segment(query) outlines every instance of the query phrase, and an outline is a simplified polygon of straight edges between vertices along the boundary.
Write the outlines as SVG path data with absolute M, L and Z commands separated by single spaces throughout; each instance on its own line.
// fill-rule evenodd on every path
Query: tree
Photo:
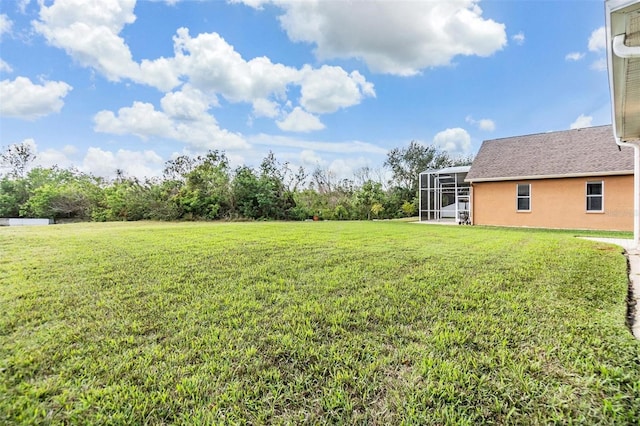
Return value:
M 406 217 L 407 215 L 403 207 L 404 204 L 414 205 L 414 203 L 417 203 L 417 197 L 408 190 L 399 186 L 395 186 L 385 191 L 385 201 L 384 205 L 385 209 L 385 217 L 392 218 Z
M 100 214 L 95 216 L 95 220 L 116 220 L 131 221 L 140 220 L 148 218 L 148 200 L 146 196 L 147 190 L 143 184 L 135 177 L 128 178 L 122 174 L 107 187 L 104 190 L 104 198 L 103 202 L 104 210 Z
M 351 208 L 353 204 L 354 194 L 357 188 L 353 180 L 346 179 L 338 180 L 334 172 L 328 169 L 317 167 L 312 174 L 309 188 L 316 191 L 318 195 L 318 200 L 315 200 L 312 210 L 315 214 L 319 212 L 323 218 L 329 219 L 338 217 L 342 219 L 350 218 L 349 211 L 355 212 Z M 341 209 L 335 210 L 340 205 L 344 207 L 347 213 Z M 335 216 L 337 211 L 340 216 Z M 360 177 L 356 176 L 357 180 Z
M 8 177 L 3 177 L 0 181 L 0 217 L 19 217 L 21 208 L 28 199 L 29 195 L 25 179 L 11 179 Z
M 318 192 L 310 188 L 295 193 L 294 196 L 296 207 L 299 215 L 298 219 L 303 220 L 316 215 L 322 216 L 324 218 L 329 219 L 328 215 L 321 213 L 324 211 L 328 211 L 327 196 Z
M 370 210 L 373 215 L 377 218 L 378 218 L 380 213 L 384 211 L 384 207 L 380 202 L 376 202 L 371 206 Z
M 416 213 L 417 209 L 415 204 L 407 201 L 405 201 L 401 207 L 402 211 L 406 217 L 408 217 L 412 216 Z
M 197 164 L 197 160 L 190 157 L 186 155 L 181 155 L 170 161 L 165 162 L 165 167 L 163 171 L 163 175 L 165 180 L 184 180 L 187 174 L 191 172 Z
M 433 146 L 425 146 L 416 141 L 411 141 L 408 147 L 402 148 L 395 148 L 388 152 L 387 157 L 384 163 L 384 167 L 389 167 L 392 173 L 392 179 L 390 183 L 394 186 L 399 186 L 415 196 L 418 190 L 418 179 L 421 172 L 431 169 L 439 169 L 453 165 L 455 163 L 446 152 L 441 152 Z
M 222 152 L 216 150 L 208 152 L 205 157 L 198 157 L 195 161 L 195 167 L 185 175 L 185 184 L 176 197 L 185 212 L 195 218 L 212 219 L 218 219 L 229 213 L 231 205 L 231 195 L 229 165 L 226 155 Z
M 98 193 L 102 190 L 99 186 L 100 180 L 92 176 L 70 169 L 62 169 L 54 166 L 50 168 L 38 167 L 30 170 L 24 180 L 28 189 L 28 199 L 20 206 L 20 216 L 29 217 L 42 217 L 55 219 L 68 218 L 86 219 L 91 216 L 91 212 L 99 198 Z
M 371 219 L 371 214 L 373 213 L 377 216 L 383 209 L 382 203 L 385 198 L 381 183 L 369 180 L 363 184 L 361 188 L 355 193 L 355 201 L 354 203 L 360 212 L 360 218 Z
M 309 175 L 301 165 L 296 171 L 291 170 L 287 161 L 281 165 L 281 173 L 282 181 L 287 191 L 293 193 L 297 192 L 299 188 L 305 181 Z
M 8 176 L 15 178 L 23 178 L 30 164 L 36 157 L 30 144 L 22 142 L 24 143 L 14 144 L 4 148 L 2 153 L 0 153 L 0 166 L 3 168 L 9 169 Z
M 331 193 L 334 188 L 335 184 L 335 174 L 328 169 L 324 169 L 319 166 L 313 171 L 311 178 L 312 178 L 310 186 L 316 191 L 321 194 Z
M 89 216 L 87 213 L 90 208 L 90 200 L 81 188 L 77 183 L 72 183 L 62 186 L 57 186 L 53 184 L 48 184 L 38 187 L 33 193 L 20 212 L 25 216 L 29 216 L 54 219 L 69 218 L 79 218 L 83 219 Z
M 234 176 L 232 184 L 232 191 L 235 208 L 238 214 L 245 218 L 256 219 L 260 217 L 260 207 L 258 202 L 257 195 L 259 188 L 259 181 L 253 170 L 245 166 L 241 166 L 234 171 Z
M 147 179 L 145 182 L 147 189 L 148 209 L 148 219 L 157 220 L 164 220 L 166 221 L 179 219 L 183 215 L 183 210 L 176 201 L 176 196 L 179 192 L 176 181 L 156 179 Z
M 270 151 L 260 164 L 260 176 L 258 182 L 257 200 L 262 218 L 277 219 L 287 219 L 289 209 L 295 206 L 291 192 L 285 188 L 284 179 L 288 170 L 286 162 L 284 168 L 276 159 L 274 154 Z

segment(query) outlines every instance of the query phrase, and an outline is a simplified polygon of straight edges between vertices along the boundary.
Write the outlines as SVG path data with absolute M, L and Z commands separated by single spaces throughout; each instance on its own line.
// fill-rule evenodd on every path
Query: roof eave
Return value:
M 457 173 L 468 173 L 471 167 L 470 165 L 466 165 L 464 166 L 454 166 L 437 169 L 427 170 L 420 173 L 420 175 L 427 174 L 450 173 L 448 174 Z
M 594 177 L 605 176 L 615 176 L 634 175 L 634 170 L 623 170 L 621 171 L 596 172 L 574 173 L 551 175 L 514 176 L 504 177 L 476 178 L 466 178 L 465 182 L 471 183 L 488 182 L 513 181 L 530 180 L 555 179 L 568 178 Z

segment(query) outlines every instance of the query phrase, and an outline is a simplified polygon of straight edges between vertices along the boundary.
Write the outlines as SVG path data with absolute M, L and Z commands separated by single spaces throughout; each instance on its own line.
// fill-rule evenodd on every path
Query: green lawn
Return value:
M 627 283 L 625 260 L 618 247 L 575 239 L 572 233 L 494 228 L 429 226 L 401 222 L 308 222 L 300 223 L 110 223 L 0 229 L 0 424 L 185 424 L 364 423 L 371 424 L 640 423 L 640 342 L 634 340 L 625 326 Z

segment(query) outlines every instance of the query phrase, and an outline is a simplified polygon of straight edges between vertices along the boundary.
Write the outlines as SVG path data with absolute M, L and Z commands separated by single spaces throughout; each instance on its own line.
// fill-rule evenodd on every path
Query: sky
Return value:
M 340 178 L 349 178 L 364 167 L 381 171 L 389 150 L 407 146 L 413 140 L 432 145 L 454 157 L 475 155 L 483 140 L 612 123 L 606 62 L 604 0 L 383 0 L 354 1 L 326 0 L 155 0 L 0 0 L 0 148 L 19 143 L 31 144 L 38 166 L 72 168 L 99 176 L 113 177 L 117 169 L 137 178 L 161 176 L 165 162 L 183 154 L 194 156 L 213 150 L 224 150 L 232 165 L 257 167 L 270 150 L 279 161 L 311 171 L 319 167 Z

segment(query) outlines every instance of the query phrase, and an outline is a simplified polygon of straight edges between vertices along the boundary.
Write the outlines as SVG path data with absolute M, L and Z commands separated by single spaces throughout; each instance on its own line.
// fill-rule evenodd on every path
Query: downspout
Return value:
M 617 134 L 617 127 L 615 124 L 615 115 L 614 118 L 613 132 L 617 145 L 631 147 L 634 149 L 634 245 L 636 248 L 640 247 L 640 140 L 628 141 L 622 141 Z M 629 59 L 640 58 L 640 46 L 629 46 L 625 45 L 626 34 L 620 34 L 613 37 L 612 44 L 612 53 L 622 59 Z M 610 58 L 609 69 L 611 70 L 612 62 L 612 58 Z M 613 78 L 610 72 L 610 80 Z M 611 80 L 610 87 L 613 87 Z
M 618 57 L 624 59 L 634 59 L 640 58 L 640 46 L 629 46 L 625 45 L 626 34 L 619 34 L 613 38 L 612 45 L 613 53 Z
M 472 182 L 470 182 L 469 185 L 469 207 L 470 225 L 475 225 L 474 216 L 474 207 L 473 209 L 474 203 L 474 187 Z

